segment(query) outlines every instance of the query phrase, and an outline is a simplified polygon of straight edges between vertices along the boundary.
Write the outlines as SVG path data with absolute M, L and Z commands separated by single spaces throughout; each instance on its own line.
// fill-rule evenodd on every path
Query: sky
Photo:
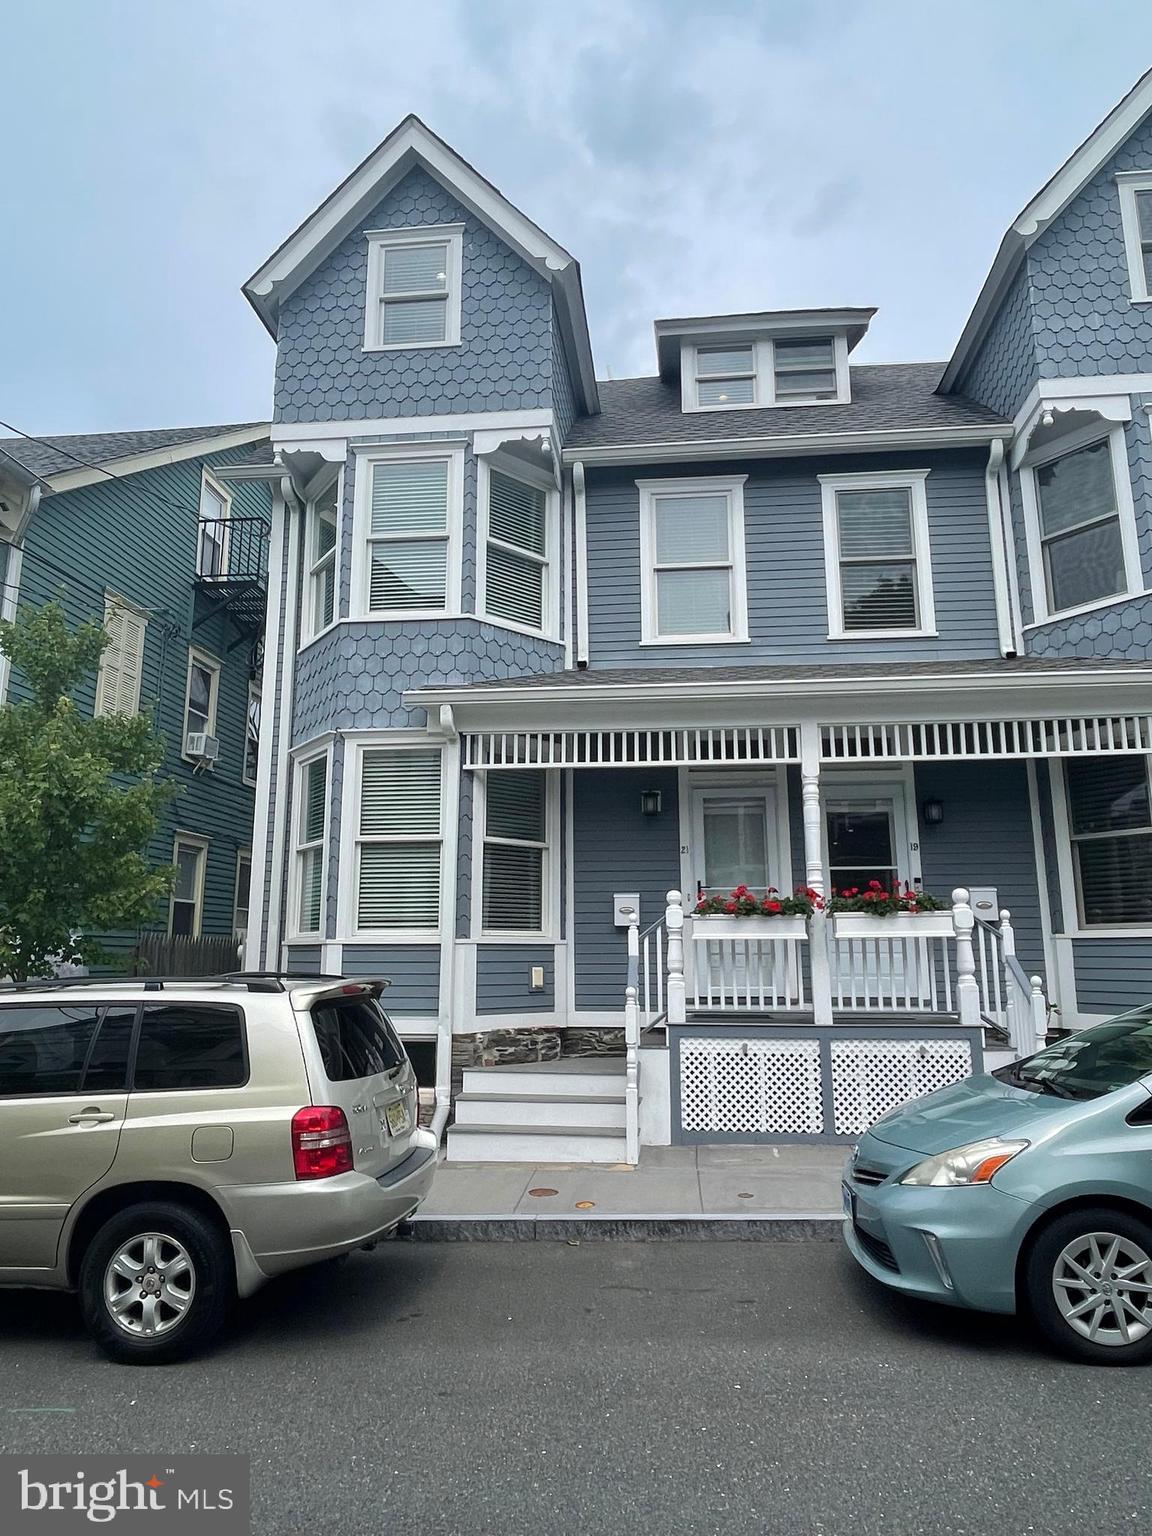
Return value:
M 1138 0 L 699 0 L 181 0 L 3 0 L 5 87 L 0 102 L 6 218 L 0 249 L 0 418 L 30 433 L 58 433 L 261 420 L 270 414 L 274 344 L 241 295 L 240 285 L 405 114 L 413 110 L 581 262 L 598 375 L 619 378 L 654 372 L 654 318 L 804 306 L 875 305 L 879 310 L 856 361 L 913 361 L 948 357 L 1007 224 L 1152 61 L 1152 11 Z

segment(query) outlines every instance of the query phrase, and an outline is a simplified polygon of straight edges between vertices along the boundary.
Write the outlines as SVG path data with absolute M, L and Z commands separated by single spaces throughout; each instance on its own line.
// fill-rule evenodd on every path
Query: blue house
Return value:
M 408 1040 L 436 1043 L 438 1112 L 453 1157 L 633 1159 L 644 1142 L 852 1138 L 887 1106 L 1036 1042 L 1056 1009 L 1065 1028 L 1147 999 L 1152 990 L 1152 438 L 1152 74 L 1144 78 L 1028 205 L 1009 231 L 949 362 L 858 366 L 853 353 L 876 318 L 867 307 L 709 315 L 656 321 L 652 376 L 596 381 L 577 261 L 417 119 L 407 118 L 253 276 L 244 291 L 278 344 L 272 445 L 291 482 L 274 506 L 255 861 L 250 964 L 391 977 L 391 1009 Z M 894 887 L 938 897 L 941 909 L 885 918 L 826 909 L 831 893 Z M 801 886 L 812 914 L 696 915 L 697 903 L 740 886 L 771 902 Z
M 259 744 L 260 671 L 271 501 L 267 423 L 0 440 L 0 616 L 8 618 L 58 597 L 72 626 L 88 619 L 105 625 L 111 638 L 98 670 L 79 691 L 78 706 L 92 715 L 148 712 L 166 741 L 162 774 L 180 786 L 148 852 L 154 865 L 177 867 L 176 887 L 148 930 L 99 936 L 120 967 L 212 969 L 233 960 L 247 930 L 251 905 L 252 829 Z M 25 681 L 0 658 L 0 702 L 23 697 Z

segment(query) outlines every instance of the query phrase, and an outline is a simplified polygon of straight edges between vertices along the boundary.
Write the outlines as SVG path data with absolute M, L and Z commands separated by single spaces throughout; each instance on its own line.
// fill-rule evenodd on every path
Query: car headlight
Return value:
M 904 1185 L 951 1187 L 987 1184 L 1001 1167 L 1028 1147 L 1029 1141 L 989 1138 L 956 1148 L 924 1160 L 911 1169 L 899 1182 Z

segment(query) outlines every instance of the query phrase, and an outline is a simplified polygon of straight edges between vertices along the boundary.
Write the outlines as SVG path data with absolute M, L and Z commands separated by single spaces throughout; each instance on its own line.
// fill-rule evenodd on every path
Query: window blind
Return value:
M 833 342 L 829 339 L 798 341 L 775 341 L 774 346 L 775 393 L 779 397 L 800 396 L 818 398 L 836 394 L 837 382 Z
M 729 510 L 727 497 L 722 495 L 701 496 L 658 497 L 655 504 L 656 540 L 656 560 L 658 565 L 712 562 L 726 562 L 729 558 Z
M 383 289 L 386 296 L 401 293 L 427 293 L 447 289 L 447 246 L 443 244 L 398 245 L 385 249 Z
M 843 625 L 846 631 L 916 628 L 919 621 L 915 549 L 910 491 L 906 486 L 837 492 L 837 509 Z
M 486 930 L 505 932 L 540 932 L 543 926 L 544 873 L 547 791 L 545 774 L 537 769 L 522 772 L 512 771 L 488 776 L 485 794 L 485 838 L 483 868 L 483 925 Z
M 299 858 L 300 884 L 299 928 L 301 932 L 318 932 L 322 927 L 324 850 L 323 846 L 327 801 L 327 757 L 312 759 L 304 768 L 302 802 L 300 808 L 300 849 Z
M 754 354 L 751 346 L 739 348 L 716 348 L 696 349 L 696 380 L 697 402 L 699 406 L 752 404 L 755 399 Z
M 489 540 L 487 551 L 485 608 L 490 614 L 535 629 L 543 628 L 544 612 L 547 492 L 494 470 L 489 474 Z
M 439 926 L 441 866 L 441 756 L 438 750 L 402 750 L 365 751 L 361 761 L 357 911 L 359 929 L 417 928 L 430 930 Z
M 1035 474 L 1040 514 L 1045 578 L 1049 602 L 1054 611 L 1070 608 L 1123 592 L 1128 586 L 1109 444 L 1104 440 L 1038 467 Z
M 373 467 L 371 498 L 371 533 L 372 537 L 445 532 L 447 526 L 448 461 L 443 459 L 417 459 L 404 461 L 376 463 Z
M 446 606 L 447 536 L 449 463 L 442 459 L 375 463 L 372 474 L 369 540 L 369 611 L 405 610 L 439 610 Z
M 1135 923 L 1146 924 L 1152 921 L 1152 801 L 1150 797 L 1148 759 L 1136 755 L 1069 760 L 1064 767 L 1081 918 L 1085 926 Z

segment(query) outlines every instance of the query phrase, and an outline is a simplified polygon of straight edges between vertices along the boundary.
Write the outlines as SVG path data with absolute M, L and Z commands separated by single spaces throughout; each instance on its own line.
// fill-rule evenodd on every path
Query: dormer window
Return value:
M 369 232 L 365 334 L 365 350 L 389 350 L 459 345 L 462 253 L 462 226 L 421 227 Z
M 850 398 L 846 339 L 840 335 L 764 337 L 722 345 L 684 342 L 681 361 L 682 401 L 684 411 L 714 411 L 847 402 Z

